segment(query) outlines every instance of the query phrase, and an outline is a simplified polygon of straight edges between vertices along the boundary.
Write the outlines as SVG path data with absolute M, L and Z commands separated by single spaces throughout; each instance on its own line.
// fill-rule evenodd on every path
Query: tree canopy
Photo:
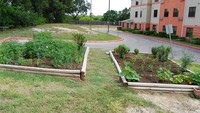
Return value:
M 113 10 L 107 11 L 108 12 L 104 13 L 103 18 L 104 21 L 108 21 L 108 20 L 112 22 L 116 22 L 121 21 L 127 19 L 131 18 L 130 17 L 130 9 L 127 8 L 123 9 L 124 10 L 118 12 Z
M 11 27 L 26 26 L 35 25 L 46 22 L 51 23 L 53 22 L 56 23 L 64 22 L 65 20 L 65 15 L 67 14 L 71 14 L 75 20 L 79 14 L 87 14 L 88 9 L 90 9 L 90 3 L 85 0 L 0 0 L 0 26 L 13 26 Z

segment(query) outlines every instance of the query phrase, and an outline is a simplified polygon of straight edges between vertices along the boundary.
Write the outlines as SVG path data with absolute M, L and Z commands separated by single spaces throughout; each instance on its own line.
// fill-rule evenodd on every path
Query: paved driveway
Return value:
M 148 39 L 141 37 L 143 36 L 139 36 L 132 34 L 126 33 L 117 31 L 116 29 L 111 29 L 109 33 L 109 34 L 117 36 L 124 38 L 124 41 L 119 42 L 101 43 L 87 43 L 86 45 L 92 48 L 103 48 L 112 50 L 113 49 L 119 45 L 121 44 L 125 44 L 133 50 L 136 48 L 137 48 L 141 51 L 139 52 L 151 52 L 151 48 L 155 46 L 165 45 L 166 46 L 170 46 L 170 44 L 166 42 L 159 41 L 154 39 Z M 196 61 L 196 63 L 200 64 L 200 50 L 197 50 L 181 46 L 177 45 L 173 45 L 173 51 L 174 57 L 175 59 L 179 59 L 183 56 L 183 52 L 184 52 L 192 56 Z M 107 29 L 93 29 L 102 32 L 107 32 Z

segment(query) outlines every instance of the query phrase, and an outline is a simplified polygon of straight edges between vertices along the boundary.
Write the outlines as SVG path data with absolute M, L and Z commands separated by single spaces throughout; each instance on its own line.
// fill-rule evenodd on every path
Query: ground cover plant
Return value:
M 47 67 L 60 68 L 77 69 L 81 68 L 81 64 L 83 57 L 85 49 L 83 46 L 82 42 L 78 42 L 80 43 L 78 44 L 74 42 L 66 42 L 58 40 L 55 40 L 52 36 L 50 32 L 40 32 L 42 33 L 38 33 L 34 34 L 33 40 L 30 41 L 26 43 L 25 44 L 14 41 L 9 41 L 3 42 L 0 46 L 0 63 L 5 64 L 24 65 L 28 66 Z
M 168 60 L 168 57 L 170 53 L 171 49 L 170 47 L 160 46 L 156 47 L 153 47 L 152 50 L 152 54 L 145 54 L 141 53 L 137 54 L 135 52 L 133 53 L 127 53 L 125 57 L 123 59 L 117 54 L 119 53 L 114 52 L 114 55 L 119 64 L 122 69 L 122 73 L 120 73 L 120 76 L 125 76 L 128 82 L 129 81 L 135 81 L 151 83 L 165 83 L 184 84 L 198 84 L 198 80 L 200 79 L 197 79 L 199 75 L 198 73 L 194 74 L 188 72 L 185 68 L 186 67 L 181 67 L 170 60 Z

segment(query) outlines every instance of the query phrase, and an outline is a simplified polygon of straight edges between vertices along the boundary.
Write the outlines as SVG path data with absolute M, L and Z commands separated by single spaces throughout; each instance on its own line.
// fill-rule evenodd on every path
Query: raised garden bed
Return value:
M 63 42 L 52 39 L 51 35 L 48 33 L 40 33 L 32 40 L 26 43 L 21 43 L 16 41 L 12 41 L 6 40 L 0 46 L 0 63 L 1 61 L 0 68 L 2 70 L 8 70 L 18 72 L 23 72 L 39 74 L 44 74 L 57 76 L 70 77 L 80 78 L 81 80 L 85 80 L 87 61 L 88 56 L 89 52 L 89 47 L 86 48 L 82 47 L 80 48 L 77 43 L 71 42 Z
M 134 69 L 141 77 L 139 82 L 128 81 L 125 77 L 126 76 L 120 76 L 120 80 L 122 81 L 125 86 L 136 89 L 150 90 L 157 91 L 164 91 L 183 92 L 192 92 L 194 88 L 199 89 L 199 86 L 195 85 L 189 85 L 189 84 L 185 82 L 181 84 L 173 84 L 172 82 L 168 81 L 160 81 L 156 75 L 156 71 L 159 67 L 170 68 L 170 69 L 173 73 L 177 75 L 179 74 L 183 74 L 183 71 L 179 71 L 181 70 L 180 66 L 173 61 L 172 60 L 168 60 L 167 62 L 151 61 L 153 59 L 154 60 L 157 58 L 153 58 L 153 55 L 146 53 L 142 53 L 139 55 L 136 55 L 130 52 L 131 53 L 128 53 L 124 59 L 122 59 L 112 51 L 109 52 L 109 53 L 117 69 L 119 74 L 122 72 L 122 69 L 120 69 L 125 67 L 125 63 L 124 61 L 134 62 L 133 65 L 134 65 Z M 188 70 L 186 71 L 192 73 L 190 72 L 192 71 Z M 141 58 L 137 59 L 138 56 Z M 151 60 L 147 60 L 147 59 L 151 59 Z

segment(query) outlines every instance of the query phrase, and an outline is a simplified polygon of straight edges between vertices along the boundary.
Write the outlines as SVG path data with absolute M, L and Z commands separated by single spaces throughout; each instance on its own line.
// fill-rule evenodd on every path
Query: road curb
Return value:
M 32 40 L 32 38 L 22 37 L 8 37 L 3 39 L 2 40 L 1 38 L 0 43 L 10 40 L 16 40 L 14 41 L 21 40 Z
M 90 40 L 92 41 L 87 41 L 87 43 L 105 43 L 118 42 L 124 41 L 124 38 L 120 38 L 122 39 L 116 40 L 104 41 L 96 41 Z

